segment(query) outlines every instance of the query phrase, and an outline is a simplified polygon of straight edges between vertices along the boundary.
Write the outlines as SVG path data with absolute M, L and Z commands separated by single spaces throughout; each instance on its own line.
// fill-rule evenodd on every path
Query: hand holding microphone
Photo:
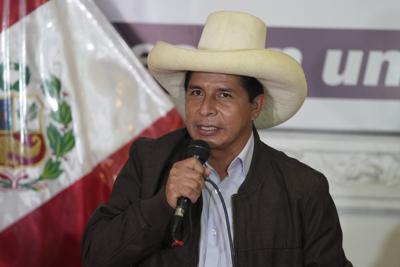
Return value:
M 205 183 L 204 178 L 210 174 L 210 170 L 202 165 L 207 161 L 209 154 L 209 147 L 207 143 L 201 140 L 194 140 L 188 147 L 186 153 L 186 159 L 175 163 L 171 169 L 166 186 L 166 198 L 170 206 L 176 208 L 174 216 L 171 225 L 171 233 L 176 244 L 174 245 L 180 245 L 181 240 L 182 224 L 185 214 L 191 203 L 195 203 L 200 196 Z

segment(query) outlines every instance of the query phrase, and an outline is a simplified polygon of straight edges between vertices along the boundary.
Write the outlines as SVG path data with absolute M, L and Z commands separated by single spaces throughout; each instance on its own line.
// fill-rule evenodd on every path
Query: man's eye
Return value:
M 228 98 L 233 96 L 228 92 L 220 92 L 219 95 L 221 98 Z
M 202 94 L 201 90 L 197 89 L 193 89 L 191 90 L 190 90 L 189 94 L 194 96 L 198 96 L 202 95 Z

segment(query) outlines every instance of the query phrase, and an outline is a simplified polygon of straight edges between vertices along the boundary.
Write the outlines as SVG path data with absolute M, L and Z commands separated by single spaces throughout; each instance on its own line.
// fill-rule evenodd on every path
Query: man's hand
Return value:
M 177 162 L 173 165 L 170 171 L 166 186 L 166 196 L 168 204 L 175 209 L 176 205 L 177 199 L 182 196 L 190 199 L 192 203 L 196 202 L 201 194 L 203 188 L 205 183 L 204 178 L 208 176 L 211 171 L 206 167 L 201 164 L 198 159 L 192 158 L 187 158 L 187 159 Z

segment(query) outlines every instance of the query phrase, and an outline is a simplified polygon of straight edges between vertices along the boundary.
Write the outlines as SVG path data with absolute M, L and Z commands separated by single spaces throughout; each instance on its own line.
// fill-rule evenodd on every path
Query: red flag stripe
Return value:
M 27 15 L 40 6 L 49 0 L 0 0 L 0 20 L 1 24 L 0 28 L 0 32 L 12 25 L 22 18 Z
M 96 166 L 94 170 L 55 196 L 50 200 L 1 232 L 0 237 L 0 267 L 20 267 L 24 266 L 37 267 L 56 266 L 60 267 L 81 266 L 79 253 L 81 236 L 85 225 L 94 210 L 100 202 L 104 202 L 109 196 L 113 178 L 127 159 L 131 143 L 139 136 L 149 136 L 156 137 L 182 126 L 182 121 L 174 108 L 165 116 L 159 119 L 131 141 Z

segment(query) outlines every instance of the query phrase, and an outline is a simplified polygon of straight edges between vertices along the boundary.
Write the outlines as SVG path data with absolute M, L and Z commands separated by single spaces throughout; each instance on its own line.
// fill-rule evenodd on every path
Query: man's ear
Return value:
M 262 111 L 265 104 L 265 94 L 259 94 L 261 95 L 257 95 L 253 100 L 251 104 L 252 108 L 252 114 L 251 114 L 253 122 L 256 119 Z

